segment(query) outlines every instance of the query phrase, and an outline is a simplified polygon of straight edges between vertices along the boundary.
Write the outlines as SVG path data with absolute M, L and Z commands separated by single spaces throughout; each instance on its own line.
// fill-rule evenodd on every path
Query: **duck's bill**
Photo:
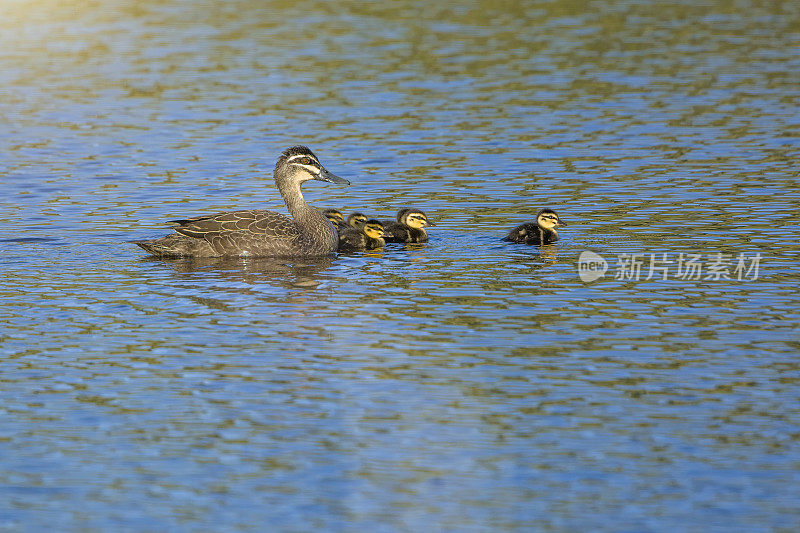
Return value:
M 349 181 L 330 172 L 323 168 L 321 171 L 314 179 L 325 182 L 350 185 Z
M 562 220 L 560 219 L 559 218 L 557 226 L 567 226 L 568 224 Z

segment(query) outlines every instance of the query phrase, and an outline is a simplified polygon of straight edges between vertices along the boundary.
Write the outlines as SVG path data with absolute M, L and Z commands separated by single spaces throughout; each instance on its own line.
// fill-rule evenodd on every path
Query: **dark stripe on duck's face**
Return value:
M 382 237 L 384 233 L 384 229 L 382 225 L 378 224 L 367 224 L 364 229 L 364 233 L 368 236 L 372 238 L 378 238 Z
M 295 154 L 286 159 L 287 164 L 301 167 L 309 173 L 313 179 L 325 182 L 350 185 L 349 181 L 327 171 L 313 155 L 307 154 Z
M 287 163 L 304 168 L 307 171 L 314 176 L 319 175 L 322 170 L 322 166 L 319 161 L 309 155 L 301 154 L 297 154 L 287 158 Z
M 423 215 L 412 214 L 407 216 L 407 225 L 414 228 L 422 228 L 428 223 L 426 217 Z
M 553 213 L 544 213 L 539 215 L 538 220 L 541 226 L 548 227 L 555 227 L 560 225 L 560 221 L 557 215 Z

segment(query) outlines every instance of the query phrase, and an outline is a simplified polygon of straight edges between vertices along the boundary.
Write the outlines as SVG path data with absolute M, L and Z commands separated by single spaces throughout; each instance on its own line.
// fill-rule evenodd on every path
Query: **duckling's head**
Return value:
M 433 224 L 429 222 L 425 213 L 417 209 L 409 208 L 401 211 L 398 215 L 400 218 L 400 222 L 414 229 L 420 229 L 426 226 L 432 226 Z
M 351 183 L 345 179 L 331 173 L 325 169 L 310 149 L 304 146 L 295 146 L 285 150 L 278 159 L 276 163 L 274 174 L 276 181 L 279 185 L 286 182 L 291 182 L 299 184 L 309 180 L 317 180 L 325 182 L 345 184 L 349 185 Z
M 348 216 L 347 221 L 347 225 L 357 228 L 362 228 L 367 221 L 367 216 L 362 213 L 358 212 L 353 212 Z
M 343 222 L 343 214 L 339 210 L 331 208 L 332 209 L 325 209 L 323 212 L 324 216 L 332 223 L 337 226 Z
M 383 225 L 379 220 L 375 219 L 366 220 L 363 226 L 363 230 L 364 234 L 371 238 L 376 239 L 382 238 L 384 234 L 384 229 Z
M 546 230 L 555 231 L 556 227 L 566 226 L 567 224 L 561 220 L 555 211 L 547 208 L 540 210 L 536 218 L 537 225 Z
M 396 219 L 398 223 L 403 223 L 403 218 L 405 214 L 409 211 L 409 208 L 403 208 L 398 211 L 396 215 Z

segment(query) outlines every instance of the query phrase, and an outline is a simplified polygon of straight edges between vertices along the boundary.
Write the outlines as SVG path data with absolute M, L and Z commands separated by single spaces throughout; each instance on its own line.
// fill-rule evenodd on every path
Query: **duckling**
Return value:
M 403 208 L 397 212 L 397 222 L 384 223 L 385 229 L 384 238 L 386 242 L 413 243 L 423 243 L 428 241 L 428 235 L 424 228 L 426 226 L 434 226 L 434 224 L 428 221 L 426 214 L 421 210 L 413 208 Z
M 328 220 L 337 228 L 343 224 L 344 222 L 343 214 L 338 210 L 334 208 L 324 209 L 323 213 Z
M 362 213 L 358 212 L 353 212 L 348 216 L 344 225 L 344 229 L 347 229 L 349 227 L 360 229 L 367 221 L 367 216 Z
M 558 241 L 558 235 L 555 227 L 567 226 L 567 224 L 559 218 L 555 211 L 546 208 L 539 211 L 535 222 L 530 222 L 522 224 L 511 230 L 503 240 L 509 242 L 533 245 L 549 244 Z
M 410 208 L 402 208 L 397 212 L 396 216 L 395 221 L 386 222 L 385 224 L 390 224 L 394 222 L 400 223 L 402 218 L 404 214 L 410 210 Z
M 384 226 L 378 219 L 368 219 L 359 227 L 350 227 L 345 229 L 340 232 L 339 241 L 339 252 L 345 252 L 367 250 L 382 248 L 386 244 L 383 238 L 384 232 Z
M 275 257 L 315 257 L 329 255 L 338 249 L 338 233 L 325 215 L 305 202 L 301 189 L 302 183 L 311 180 L 350 185 L 348 181 L 327 171 L 310 149 L 304 146 L 294 146 L 284 151 L 278 159 L 273 174 L 276 185 L 287 206 L 292 218 L 268 210 L 245 210 L 221 213 L 173 221 L 175 233 L 157 239 L 132 241 L 155 256 L 172 257 L 270 256 Z
M 384 226 L 387 226 L 396 223 L 401 223 L 401 221 L 403 217 L 407 212 L 411 210 L 411 208 L 401 208 L 397 213 L 395 219 L 396 220 L 389 221 L 385 221 L 383 222 Z

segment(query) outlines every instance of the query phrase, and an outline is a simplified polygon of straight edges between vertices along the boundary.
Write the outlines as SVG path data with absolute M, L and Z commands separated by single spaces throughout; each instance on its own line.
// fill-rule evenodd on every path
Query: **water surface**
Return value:
M 0 283 L 0 527 L 12 530 L 264 530 L 439 530 L 790 531 L 800 522 L 800 367 L 798 271 L 800 12 L 795 2 L 683 3 L 470 2 L 448 7 L 421 3 L 301 2 L 61 2 L 34 0 L 0 6 L 0 147 L 2 277 Z M 305 186 L 311 204 L 390 218 L 403 206 L 420 206 L 436 223 L 429 243 L 319 260 L 168 261 L 153 259 L 126 241 L 165 234 L 167 220 L 214 211 L 265 206 L 285 211 L 270 176 L 279 151 L 295 143 L 309 144 L 330 170 L 351 180 L 351 187 Z M 557 244 L 540 248 L 501 243 L 505 231 L 549 205 L 569 223 Z M 590 249 L 608 262 L 606 277 L 586 283 L 578 275 L 579 256 Z M 700 279 L 679 277 L 679 255 L 700 254 Z M 739 280 L 735 269 L 739 254 L 760 268 Z M 644 264 L 639 278 L 620 266 L 633 255 Z M 655 255 L 670 279 L 648 272 Z M 719 253 L 726 273 L 708 270 Z

